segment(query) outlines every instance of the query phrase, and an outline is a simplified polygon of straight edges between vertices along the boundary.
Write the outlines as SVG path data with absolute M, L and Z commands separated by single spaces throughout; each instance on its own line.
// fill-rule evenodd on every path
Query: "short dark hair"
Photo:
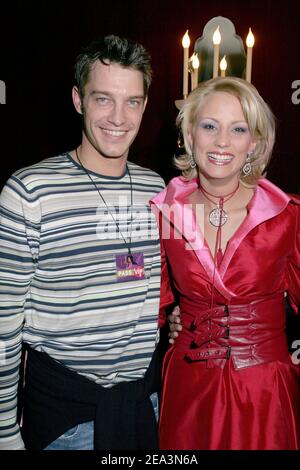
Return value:
M 104 64 L 108 66 L 110 62 L 122 65 L 124 67 L 128 67 L 142 72 L 144 85 L 144 94 L 147 96 L 152 77 L 151 62 L 151 58 L 149 54 L 143 46 L 126 38 L 121 38 L 114 35 L 109 35 L 93 42 L 89 45 L 78 55 L 75 66 L 75 79 L 81 99 L 84 95 L 84 88 L 88 80 L 91 67 L 98 59 Z

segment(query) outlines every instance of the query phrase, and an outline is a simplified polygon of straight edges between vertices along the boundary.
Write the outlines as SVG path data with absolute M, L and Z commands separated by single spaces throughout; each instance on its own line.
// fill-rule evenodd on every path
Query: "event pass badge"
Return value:
M 145 278 L 144 265 L 144 256 L 142 252 L 137 253 L 116 255 L 116 274 L 117 282 L 136 280 L 140 280 Z

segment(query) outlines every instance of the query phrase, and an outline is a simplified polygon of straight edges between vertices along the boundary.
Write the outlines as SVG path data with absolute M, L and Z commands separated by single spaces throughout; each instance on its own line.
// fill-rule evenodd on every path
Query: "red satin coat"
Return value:
M 214 308 L 210 308 L 214 265 L 212 256 L 186 197 L 198 188 L 198 179 L 188 181 L 179 176 L 173 179 L 165 190 L 153 199 L 153 209 L 159 212 L 162 236 L 162 256 L 161 323 L 165 322 L 164 307 L 174 301 L 173 290 L 178 293 L 183 329 L 175 343 L 167 352 L 164 363 L 160 426 L 160 445 L 162 449 L 241 449 L 300 449 L 300 406 L 299 365 L 293 363 L 289 353 L 284 332 L 285 324 L 284 295 L 288 297 L 296 313 L 300 302 L 300 198 L 288 196 L 264 178 L 260 181 L 249 204 L 247 217 L 228 243 L 221 264 L 215 274 Z M 294 354 L 294 362 L 300 355 Z

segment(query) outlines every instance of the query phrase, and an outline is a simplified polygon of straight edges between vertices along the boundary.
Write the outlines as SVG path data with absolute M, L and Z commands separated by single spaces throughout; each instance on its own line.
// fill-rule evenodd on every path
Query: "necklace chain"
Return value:
M 223 196 L 220 196 L 214 195 L 210 193 L 201 186 L 200 185 L 200 190 L 209 201 L 215 204 L 215 201 L 211 200 L 208 196 L 211 196 L 220 199 L 222 198 L 224 203 L 225 202 L 227 201 L 231 198 L 232 198 L 239 188 L 239 182 L 237 186 L 232 192 L 231 192 Z
M 226 202 L 233 197 L 239 188 L 239 182 L 237 187 L 231 192 L 223 196 L 217 196 L 212 194 L 207 191 L 200 185 L 200 190 L 204 196 L 208 200 L 214 204 L 218 204 L 216 208 L 212 209 L 209 214 L 209 223 L 215 227 L 223 226 L 228 220 L 228 215 L 226 211 L 225 211 L 223 207 L 225 202 Z M 218 203 L 212 200 L 209 196 L 211 196 L 219 199 Z
M 133 189 L 131 173 L 130 172 L 127 163 L 126 164 L 126 168 L 129 176 L 130 184 L 130 233 L 128 239 L 130 240 L 127 242 L 121 230 L 120 229 L 119 224 L 113 215 L 111 211 L 99 189 L 95 182 L 92 178 L 89 172 L 82 163 L 80 159 L 76 148 L 75 150 L 76 156 L 79 162 L 81 167 L 89 178 L 95 188 L 113 220 L 116 226 L 118 231 L 120 234 L 128 250 L 128 255 L 132 255 L 131 251 L 132 229 L 132 218 L 133 196 Z

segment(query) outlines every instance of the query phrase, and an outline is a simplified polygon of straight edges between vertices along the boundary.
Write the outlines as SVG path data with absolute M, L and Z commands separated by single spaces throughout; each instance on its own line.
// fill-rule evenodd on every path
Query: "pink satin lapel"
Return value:
M 203 235 L 196 220 L 195 214 L 190 204 L 186 203 L 186 197 L 198 188 L 198 182 L 196 178 L 188 182 L 180 177 L 172 180 L 169 184 L 168 188 L 151 200 L 159 209 L 162 213 L 163 217 L 163 223 L 167 224 L 171 221 L 175 230 L 175 237 L 183 237 L 187 242 L 187 249 L 192 249 L 195 253 L 199 261 L 204 268 L 210 280 L 213 280 L 214 264 L 212 256 L 208 247 L 205 243 Z M 226 288 L 219 274 L 218 270 L 215 271 L 215 287 L 223 296 L 229 300 L 235 294 Z M 168 233 L 168 230 L 163 228 L 162 231 L 163 236 Z
M 178 237 L 184 237 L 188 244 L 187 249 L 193 249 L 199 261 L 204 268 L 208 276 L 212 281 L 214 266 L 213 260 L 209 249 L 204 240 L 203 235 L 195 219 L 195 214 L 190 205 L 186 203 L 186 197 L 198 188 L 199 183 L 197 178 L 189 181 L 182 177 L 178 177 L 171 180 L 167 188 L 160 193 L 151 201 L 162 213 L 166 223 L 172 222 Z M 235 296 L 234 292 L 227 289 L 223 282 L 224 277 L 232 259 L 236 251 L 248 233 L 261 223 L 273 217 L 283 211 L 291 198 L 266 179 L 260 179 L 254 195 L 248 207 L 249 213 L 245 220 L 234 235 L 229 242 L 221 264 L 215 275 L 215 285 L 221 294 L 229 299 Z
M 288 203 L 290 198 L 278 188 L 265 179 L 261 179 L 253 197 L 248 206 L 249 213 L 244 221 L 233 236 L 228 243 L 219 271 L 221 279 L 223 279 L 234 255 L 239 246 L 250 231 L 263 222 L 277 215 L 284 210 Z

